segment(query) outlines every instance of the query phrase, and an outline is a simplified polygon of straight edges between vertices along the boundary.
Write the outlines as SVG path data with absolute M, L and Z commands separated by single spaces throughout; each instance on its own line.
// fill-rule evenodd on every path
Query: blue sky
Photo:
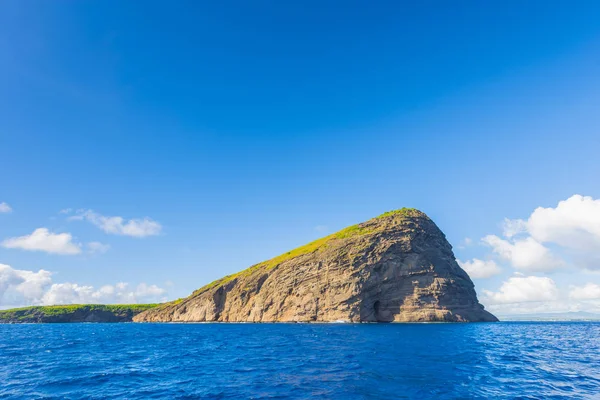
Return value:
M 576 7 L 566 2 L 428 2 L 423 4 L 340 2 L 144 2 L 89 1 L 83 2 L 3 1 L 0 8 L 0 201 L 7 206 L 0 214 L 0 264 L 5 265 L 0 307 L 54 301 L 179 298 L 208 282 L 385 211 L 406 206 L 424 210 L 447 235 L 463 265 L 473 259 L 493 263 L 502 272 L 474 280 L 483 303 L 500 313 L 573 309 L 600 310 L 600 263 L 595 250 L 576 248 L 561 236 L 540 237 L 539 222 L 521 226 L 519 236 L 503 236 L 503 219 L 528 219 L 537 207 L 553 208 L 565 218 L 553 221 L 548 231 L 584 233 L 583 242 L 600 243 L 595 229 L 600 205 L 600 119 L 596 108 L 600 101 L 600 3 L 581 1 Z M 519 239 L 538 241 L 559 264 L 528 248 L 529 265 L 512 252 Z M 505 241 L 489 245 L 488 234 Z

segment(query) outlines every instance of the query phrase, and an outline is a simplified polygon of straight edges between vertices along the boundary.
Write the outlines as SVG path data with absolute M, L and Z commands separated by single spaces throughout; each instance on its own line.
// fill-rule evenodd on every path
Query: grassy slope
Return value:
M 33 316 L 40 316 L 44 318 L 51 317 L 57 317 L 70 315 L 78 311 L 86 310 L 87 312 L 98 311 L 110 312 L 116 314 L 125 314 L 129 312 L 136 314 L 146 310 L 157 306 L 159 304 L 128 304 L 110 305 L 88 304 L 81 304 L 77 305 L 43 306 L 36 306 L 19 308 L 4 310 L 0 310 L 0 321 L 7 320 L 12 320 L 25 321 L 29 319 Z

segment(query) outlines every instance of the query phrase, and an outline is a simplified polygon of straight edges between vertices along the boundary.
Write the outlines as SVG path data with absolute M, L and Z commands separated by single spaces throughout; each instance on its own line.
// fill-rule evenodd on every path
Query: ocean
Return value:
M 529 399 L 600 398 L 600 322 L 502 322 L 497 323 L 447 324 L 66 324 L 0 325 L 0 399 L 328 399 L 504 399 L 525 398 Z

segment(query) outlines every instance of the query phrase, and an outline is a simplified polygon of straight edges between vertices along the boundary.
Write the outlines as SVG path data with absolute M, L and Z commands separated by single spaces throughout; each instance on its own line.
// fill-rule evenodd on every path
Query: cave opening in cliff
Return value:
M 376 322 L 377 321 L 379 321 L 380 302 L 379 300 L 378 300 L 374 302 L 373 306 L 373 310 Z

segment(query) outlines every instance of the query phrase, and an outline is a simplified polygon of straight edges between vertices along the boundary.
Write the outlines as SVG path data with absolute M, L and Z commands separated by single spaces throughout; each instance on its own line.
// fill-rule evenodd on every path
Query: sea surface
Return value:
M 527 398 L 531 399 L 600 398 L 600 322 L 506 322 L 502 323 L 448 324 L 91 324 L 0 325 L 0 399 L 219 399 L 274 398 L 307 399 L 412 399 Z

